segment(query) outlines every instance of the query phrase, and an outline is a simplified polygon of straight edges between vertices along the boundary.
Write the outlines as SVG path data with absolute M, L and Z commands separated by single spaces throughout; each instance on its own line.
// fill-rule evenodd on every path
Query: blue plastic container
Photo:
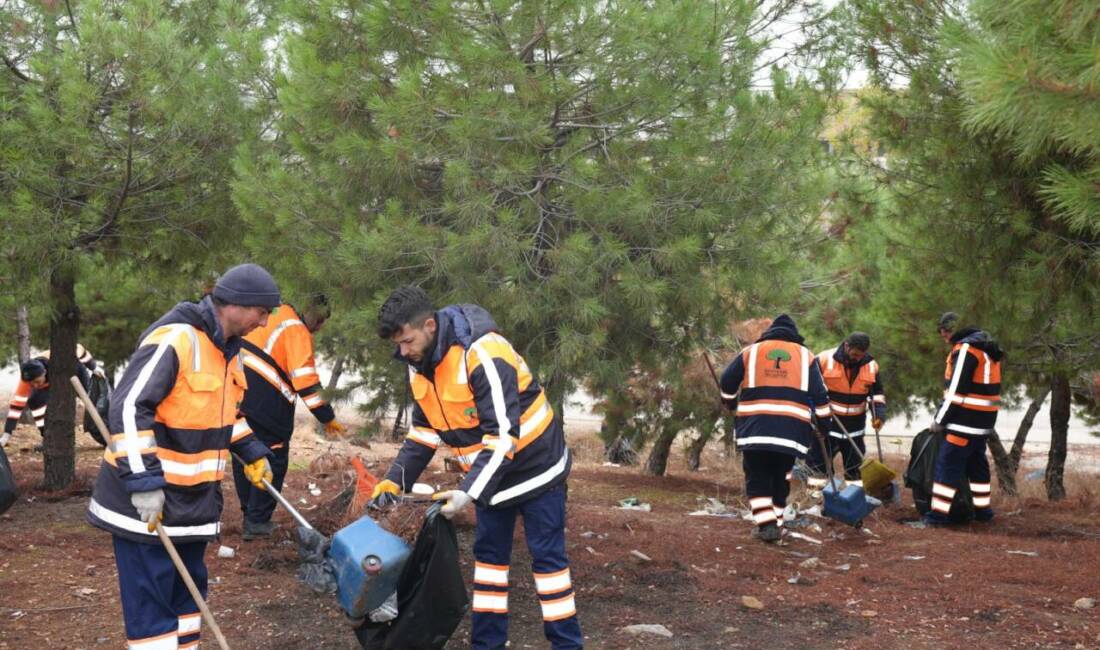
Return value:
M 328 554 L 335 568 L 338 587 L 337 596 L 341 606 L 351 618 L 360 618 L 377 608 L 396 590 L 398 578 L 411 551 L 410 547 L 399 537 L 383 529 L 370 516 L 365 516 L 338 531 L 334 536 Z
M 840 482 L 830 482 L 823 488 L 823 515 L 849 525 L 859 527 L 865 517 L 873 511 L 878 502 L 876 499 L 874 503 L 869 502 L 863 488 L 857 485 L 847 484 L 842 487 Z

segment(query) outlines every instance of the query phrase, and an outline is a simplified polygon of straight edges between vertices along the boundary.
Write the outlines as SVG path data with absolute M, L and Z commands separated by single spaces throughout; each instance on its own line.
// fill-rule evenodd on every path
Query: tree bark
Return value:
M 20 363 L 24 362 L 30 359 L 31 354 L 29 321 L 28 310 L 25 304 L 20 304 L 17 308 L 16 316 L 18 355 Z
M 346 355 L 340 355 L 337 359 L 334 365 L 327 388 L 327 391 L 331 394 L 336 390 L 340 378 L 341 378 L 346 360 Z
M 1016 477 L 1025 442 L 1037 414 L 1050 391 L 1050 386 L 1044 386 L 1030 404 L 1018 428 L 1010 451 L 1005 449 L 995 430 L 989 437 L 989 447 L 994 460 L 1001 490 L 1010 495 L 1014 495 L 1018 493 Z
M 47 405 L 47 419 L 44 437 L 44 488 L 48 490 L 61 490 L 70 485 L 75 477 L 75 394 L 68 379 L 76 374 L 77 361 L 75 352 L 78 338 L 80 316 L 75 294 L 75 271 L 72 265 L 63 263 L 51 271 L 49 283 L 51 313 L 50 324 L 50 350 L 49 373 L 50 393 Z
M 700 433 L 698 437 L 691 442 L 688 451 L 688 466 L 691 471 L 698 471 L 701 466 L 701 455 L 707 443 L 713 435 L 713 431 L 705 431 Z
M 1070 416 L 1070 383 L 1068 375 L 1064 369 L 1058 369 L 1052 377 L 1050 418 L 1051 432 L 1051 442 L 1045 476 L 1045 483 L 1048 500 L 1053 501 L 1061 500 L 1066 496 L 1063 478 L 1067 448 L 1068 428 Z
M 644 469 L 645 474 L 656 476 L 663 476 L 667 469 L 668 458 L 672 444 L 680 430 L 678 424 L 673 420 L 668 420 L 664 424 L 658 437 L 654 442 Z
M 666 472 L 671 447 L 678 433 L 686 428 L 688 421 L 688 414 L 681 405 L 678 409 L 675 405 L 673 411 L 668 418 L 661 423 L 660 433 L 654 443 L 645 465 L 644 473 L 655 476 L 663 476 Z

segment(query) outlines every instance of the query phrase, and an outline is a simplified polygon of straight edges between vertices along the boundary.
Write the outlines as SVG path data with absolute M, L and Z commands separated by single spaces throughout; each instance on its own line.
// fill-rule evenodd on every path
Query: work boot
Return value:
M 975 510 L 974 520 L 977 522 L 984 523 L 991 522 L 994 518 L 994 513 L 992 508 L 979 508 Z
M 770 544 L 777 542 L 781 536 L 781 532 L 778 526 L 775 522 L 769 522 L 758 527 L 753 533 L 754 536 L 764 542 Z
M 275 528 L 275 524 L 271 521 L 263 522 L 252 522 L 245 519 L 244 526 L 244 530 L 242 536 L 243 540 L 247 541 L 270 536 L 273 532 Z

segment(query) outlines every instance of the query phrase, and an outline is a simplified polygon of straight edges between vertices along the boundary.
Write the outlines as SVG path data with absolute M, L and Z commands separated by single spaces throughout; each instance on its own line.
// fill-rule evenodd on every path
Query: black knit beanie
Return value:
M 273 309 L 281 304 L 279 289 L 276 282 L 269 272 L 259 265 L 249 263 L 236 266 L 225 272 L 218 280 L 213 290 L 213 297 L 226 303 L 242 306 L 257 306 Z

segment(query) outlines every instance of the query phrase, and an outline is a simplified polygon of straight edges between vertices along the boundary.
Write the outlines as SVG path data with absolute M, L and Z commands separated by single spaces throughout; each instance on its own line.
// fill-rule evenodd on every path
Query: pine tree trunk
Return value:
M 1050 391 L 1050 386 L 1044 386 L 1039 394 L 1031 402 L 1018 428 L 1010 451 L 1006 451 L 996 432 L 992 433 L 989 438 L 989 448 L 994 459 L 1000 487 L 1002 491 L 1009 495 L 1014 495 L 1018 493 L 1016 477 L 1025 442 L 1037 414 Z
M 1051 432 L 1051 443 L 1045 477 L 1045 483 L 1048 500 L 1053 501 L 1060 500 L 1066 496 L 1063 478 L 1067 449 L 1068 427 L 1070 416 L 1070 379 L 1064 370 L 1059 369 L 1052 377 L 1050 418 Z
M 691 471 L 698 471 L 701 466 L 701 455 L 707 443 L 712 436 L 712 432 L 707 431 L 705 432 L 700 432 L 699 436 L 693 440 L 688 450 L 688 466 Z
M 75 396 L 69 378 L 75 375 L 77 362 L 75 352 L 79 330 L 79 311 L 76 303 L 74 270 L 71 265 L 63 263 L 50 272 L 50 304 L 51 308 L 49 377 L 50 394 L 47 406 L 47 419 L 44 440 L 44 488 L 48 490 L 61 490 L 70 485 L 75 477 Z
M 328 393 L 332 393 L 337 388 L 340 377 L 341 378 L 346 360 L 346 355 L 340 355 L 337 359 L 334 365 L 327 388 Z
M 25 304 L 20 304 L 17 308 L 16 316 L 18 355 L 20 363 L 29 360 L 31 354 L 29 320 L 28 310 Z
M 670 416 L 661 423 L 660 433 L 654 443 L 645 465 L 644 473 L 655 476 L 662 476 L 666 473 L 671 447 L 680 431 L 685 430 L 687 423 L 687 414 L 681 409 L 674 408 Z
M 733 421 L 732 418 L 727 418 L 728 426 L 724 427 L 725 431 L 721 438 L 722 443 L 727 457 L 731 457 L 738 453 L 738 449 L 736 443 L 736 430 L 734 426 L 732 426 Z
M 644 473 L 655 476 L 662 476 L 666 473 L 671 446 L 680 430 L 672 421 L 667 421 L 662 429 L 661 433 L 655 441 L 646 462 Z

